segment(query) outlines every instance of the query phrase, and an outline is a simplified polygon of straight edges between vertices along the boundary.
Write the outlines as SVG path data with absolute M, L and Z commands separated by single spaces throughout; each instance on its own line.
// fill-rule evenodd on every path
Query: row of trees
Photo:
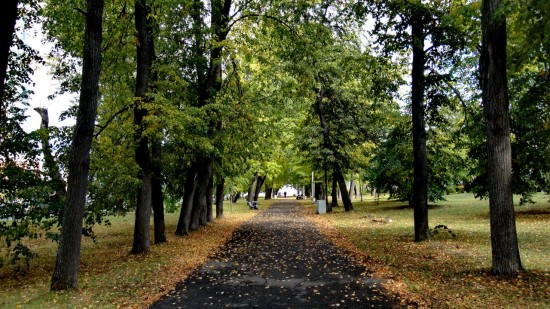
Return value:
M 135 211 L 136 217 L 132 254 L 150 251 L 149 219 L 153 210 L 155 244 L 166 241 L 164 226 L 165 204 L 178 204 L 180 213 L 176 235 L 187 234 L 223 215 L 223 195 L 249 190 L 249 199 L 257 198 L 262 182 L 268 192 L 287 182 L 306 184 L 312 169 L 332 182 L 333 207 L 337 205 L 337 187 L 346 211 L 354 209 L 345 184 L 345 175 L 359 173 L 374 186 L 409 201 L 415 210 L 415 241 L 429 238 L 427 201 L 439 199 L 447 187 L 462 184 L 472 187 L 479 196 L 490 194 L 494 273 L 503 274 L 521 270 L 511 192 L 527 194 L 547 187 L 547 132 L 548 39 L 541 34 L 548 24 L 548 5 L 532 1 L 503 5 L 498 1 L 362 1 L 346 3 L 296 1 L 166 0 L 69 1 L 65 3 L 9 0 L 15 12 L 6 27 L 15 30 L 1 42 L 7 49 L 1 58 L 6 77 L 2 86 L 1 195 L 0 224 L 14 259 L 33 256 L 23 242 L 26 237 L 39 237 L 41 230 L 60 242 L 51 289 L 76 288 L 81 234 L 93 235 L 92 225 L 103 222 L 105 215 Z M 55 47 L 50 56 L 55 76 L 63 83 L 60 91 L 80 92 L 78 105 L 68 110 L 65 117 L 77 117 L 74 128 L 48 128 L 27 134 L 21 129 L 30 73 L 29 61 L 42 61 L 20 40 L 15 27 L 19 15 L 22 29 L 39 20 Z M 513 88 L 510 123 L 507 81 Z M 42 170 L 36 169 L 42 151 L 44 160 Z M 505 14 L 512 30 L 507 34 Z

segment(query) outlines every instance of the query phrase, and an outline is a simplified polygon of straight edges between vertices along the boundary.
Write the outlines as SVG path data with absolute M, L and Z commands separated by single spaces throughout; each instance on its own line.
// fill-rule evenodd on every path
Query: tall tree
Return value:
M 322 78 L 320 78 L 320 89 L 317 90 L 316 103 L 315 109 L 318 115 L 321 128 L 322 128 L 323 132 L 324 147 L 330 150 L 336 158 L 339 156 L 339 152 L 335 145 L 331 141 L 331 133 L 326 119 L 325 104 L 325 100 L 330 102 L 335 100 L 333 92 L 328 82 Z M 353 206 L 347 188 L 341 166 L 341 163 L 334 159 L 333 166 L 333 176 L 336 180 L 340 189 L 345 211 L 349 211 L 353 210 Z
M 47 173 L 51 180 L 54 191 L 54 195 L 52 197 L 52 202 L 50 206 L 54 212 L 58 214 L 59 219 L 62 219 L 62 215 L 63 201 L 66 195 L 66 183 L 62 176 L 58 162 L 56 162 L 51 148 L 50 141 L 49 122 L 48 109 L 38 107 L 34 109 L 41 117 L 40 136 L 42 147 L 42 151 L 44 158 L 44 168 L 46 169 Z
M 153 192 L 153 167 L 149 145 L 149 139 L 145 134 L 146 127 L 145 118 L 148 113 L 146 105 L 150 100 L 147 96 L 151 74 L 151 68 L 154 55 L 154 48 L 151 23 L 151 5 L 145 0 L 135 0 L 135 26 L 137 34 L 137 41 L 136 45 L 137 55 L 137 70 L 135 94 L 136 99 L 134 103 L 134 125 L 136 126 L 135 141 L 135 159 L 140 168 L 139 176 L 140 180 L 140 184 L 138 188 L 133 246 L 131 252 L 135 254 L 143 253 L 149 251 L 149 231 Z
M 405 49 L 412 50 L 411 89 L 412 124 L 414 168 L 414 176 L 413 185 L 414 189 L 413 198 L 415 230 L 415 241 L 423 241 L 429 238 L 428 213 L 427 203 L 428 199 L 428 170 L 426 140 L 426 115 L 429 109 L 439 108 L 438 101 L 426 96 L 426 88 L 431 87 L 441 87 L 434 83 L 427 84 L 427 75 L 431 80 L 452 80 L 452 76 L 445 72 L 452 66 L 459 51 L 465 47 L 466 35 L 462 31 L 467 28 L 464 24 L 468 24 L 462 16 L 465 12 L 469 12 L 470 4 L 466 5 L 461 1 L 403 1 L 399 0 L 385 1 L 371 0 L 367 2 L 367 10 L 376 20 L 373 33 L 377 38 L 377 43 L 382 44 L 386 53 L 396 55 L 398 51 Z M 467 16 L 472 20 L 472 16 Z
M 210 2 L 211 42 L 209 50 L 205 50 L 206 42 L 203 14 L 206 10 L 202 1 L 194 0 L 191 6 L 190 14 L 192 19 L 194 40 L 193 45 L 193 56 L 195 67 L 197 94 L 197 108 L 204 108 L 213 102 L 217 94 L 222 88 L 222 55 L 224 44 L 230 29 L 228 26 L 232 0 L 214 0 Z M 188 207 L 182 207 L 177 229 L 177 233 L 185 233 L 191 230 L 196 230 L 201 223 L 201 213 L 207 214 L 211 203 L 212 195 L 207 195 L 212 181 L 214 158 L 212 152 L 204 152 L 197 155 L 189 170 L 195 172 L 194 176 L 187 175 L 189 179 L 194 179 L 195 186 L 186 185 L 186 189 L 194 187 L 194 191 L 184 191 L 183 201 L 193 200 L 191 214 L 183 212 L 189 211 Z M 219 123 L 211 118 L 208 122 L 207 135 L 212 137 L 219 128 Z M 202 220 L 203 224 L 209 220 Z
M 426 36 L 424 27 L 426 23 L 424 13 L 417 10 L 413 10 L 410 22 L 411 28 L 412 53 L 411 94 L 413 146 L 414 168 L 413 195 L 415 241 L 423 241 L 429 238 L 428 211 L 428 173 L 427 158 L 424 97 L 425 89 L 425 70 L 426 54 L 424 43 Z
M 480 69 L 482 96 L 486 125 L 489 186 L 492 257 L 492 272 L 499 275 L 511 274 L 522 269 L 518 245 L 512 191 L 512 171 L 508 90 L 506 53 L 507 45 L 506 16 L 499 10 L 502 5 L 501 0 L 482 0 L 482 43 L 480 61 Z
M 99 80 L 101 68 L 102 18 L 104 5 L 104 0 L 87 0 L 87 10 L 85 14 L 86 22 L 82 72 L 82 76 L 79 106 L 70 154 L 69 162 L 67 187 L 67 200 L 63 216 L 63 222 L 54 271 L 51 282 L 51 290 L 75 289 L 78 285 L 78 273 L 82 232 L 84 208 L 86 201 L 91 145 L 94 132 L 99 96 Z

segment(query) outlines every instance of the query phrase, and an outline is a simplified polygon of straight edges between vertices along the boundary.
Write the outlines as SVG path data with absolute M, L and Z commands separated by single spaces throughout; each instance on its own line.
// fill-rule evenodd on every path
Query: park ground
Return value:
M 512 277 L 495 277 L 489 274 L 491 264 L 488 210 L 488 202 L 473 199 L 471 194 L 455 194 L 430 207 L 430 227 L 442 226 L 429 242 L 413 243 L 413 229 L 412 210 L 403 203 L 364 196 L 364 201 L 354 200 L 355 211 L 346 214 L 340 206 L 332 214 L 315 215 L 315 207 L 310 201 L 300 201 L 308 217 L 316 223 L 324 235 L 362 260 L 375 276 L 390 279 L 388 289 L 409 299 L 421 307 L 442 308 L 446 307 L 471 308 L 501 307 L 550 308 L 550 195 L 536 195 L 537 205 L 516 206 L 519 242 L 525 272 Z M 33 240 L 31 245 L 40 256 L 32 260 L 27 274 L 10 265 L 0 268 L 0 307 L 15 308 L 71 308 L 119 308 L 146 307 L 171 290 L 190 273 L 214 254 L 231 236 L 236 228 L 259 212 L 248 210 L 242 200 L 235 204 L 225 204 L 225 218 L 184 237 L 173 236 L 178 214 L 167 214 L 167 243 L 153 246 L 150 253 L 142 256 L 130 256 L 133 228 L 133 214 L 110 218 L 111 226 L 96 227 L 97 242 L 86 239 L 83 245 L 79 290 L 67 292 L 49 292 L 49 281 L 53 268 L 57 245 L 47 240 Z M 264 210 L 278 200 L 260 202 Z

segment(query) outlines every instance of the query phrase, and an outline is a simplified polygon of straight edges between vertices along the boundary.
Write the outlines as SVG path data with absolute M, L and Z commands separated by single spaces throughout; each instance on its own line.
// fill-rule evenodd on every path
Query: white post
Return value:
M 312 171 L 311 184 L 312 188 L 311 192 L 312 190 L 312 201 L 315 201 L 315 190 L 314 175 L 314 171 Z

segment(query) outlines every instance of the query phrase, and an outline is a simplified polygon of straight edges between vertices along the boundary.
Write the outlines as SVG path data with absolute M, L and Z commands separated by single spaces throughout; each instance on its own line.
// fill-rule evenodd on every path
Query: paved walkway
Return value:
M 322 237 L 314 224 L 306 219 L 301 213 L 300 206 L 292 201 L 282 201 L 259 214 L 240 228 L 218 254 L 193 273 L 173 291 L 153 305 L 152 308 L 329 308 L 333 307 L 348 308 L 399 308 L 399 301 L 385 297 L 379 285 L 381 281 L 370 277 L 365 269 L 333 244 Z

